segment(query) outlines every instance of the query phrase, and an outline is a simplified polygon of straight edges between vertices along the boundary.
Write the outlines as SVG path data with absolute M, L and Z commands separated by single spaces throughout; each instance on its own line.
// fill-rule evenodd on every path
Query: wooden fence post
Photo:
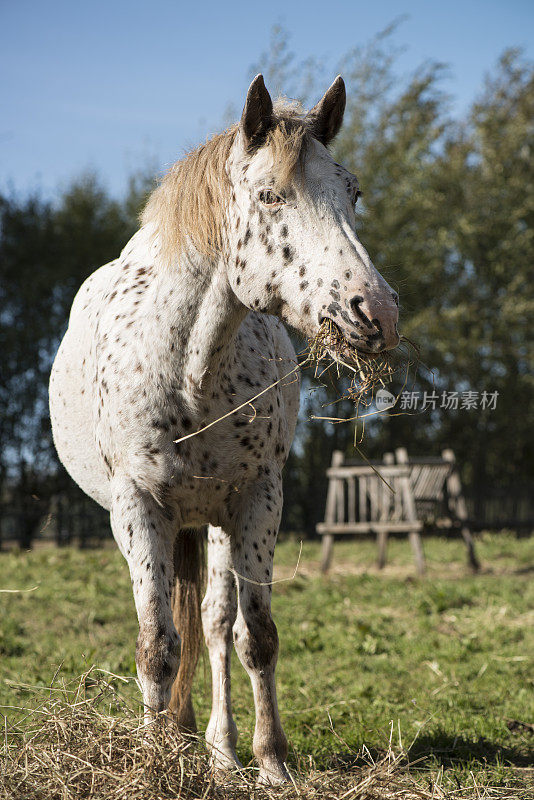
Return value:
M 330 478 L 328 488 L 325 515 L 325 525 L 335 522 L 336 509 L 338 514 L 341 509 L 341 504 L 339 501 L 339 488 L 343 489 L 337 485 L 343 482 L 335 478 Z M 330 533 L 323 534 L 321 572 L 326 573 L 330 567 L 332 556 L 334 540 L 334 536 Z M 343 452 L 337 450 L 333 452 L 331 466 L 336 467 L 341 466 L 344 460 L 344 456 Z M 343 521 L 342 519 L 337 521 Z

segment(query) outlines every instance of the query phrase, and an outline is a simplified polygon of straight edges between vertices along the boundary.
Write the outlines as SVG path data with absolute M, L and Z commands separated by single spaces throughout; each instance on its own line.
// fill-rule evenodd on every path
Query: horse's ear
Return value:
M 262 74 L 258 74 L 251 83 L 248 92 L 240 123 L 247 149 L 261 143 L 272 123 L 272 118 L 273 106 L 271 98 L 266 88 Z
M 326 146 L 333 140 L 341 128 L 346 102 L 346 93 L 344 79 L 339 75 L 334 81 L 321 100 L 311 109 L 306 118 L 306 121 L 313 136 Z

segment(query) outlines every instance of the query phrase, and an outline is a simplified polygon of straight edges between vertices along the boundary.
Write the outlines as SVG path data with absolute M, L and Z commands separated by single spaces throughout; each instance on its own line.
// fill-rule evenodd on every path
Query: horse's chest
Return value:
M 176 363 L 166 358 L 141 359 L 142 371 L 137 357 L 118 364 L 113 379 L 107 378 L 110 367 L 102 374 L 102 366 L 114 363 L 115 350 L 110 358 L 104 351 L 95 393 L 97 425 L 97 444 L 109 472 L 127 469 L 138 484 L 176 507 L 184 525 L 220 521 L 233 497 L 260 478 L 269 462 L 282 467 L 289 451 L 290 436 L 282 386 L 279 382 L 274 341 L 258 341 L 245 329 L 238 342 L 239 346 L 227 361 L 225 367 L 210 375 L 192 403 L 184 389 L 184 373 L 178 357 Z
M 259 480 L 265 473 L 282 466 L 289 450 L 290 444 L 282 402 L 275 386 L 263 397 L 256 400 L 254 406 L 247 406 L 209 428 L 188 439 L 174 443 L 174 455 L 175 470 L 170 482 L 169 494 L 179 510 L 184 525 L 208 521 L 220 525 L 230 504 L 252 484 Z M 227 406 L 216 404 L 210 410 L 209 420 L 218 419 L 228 412 Z

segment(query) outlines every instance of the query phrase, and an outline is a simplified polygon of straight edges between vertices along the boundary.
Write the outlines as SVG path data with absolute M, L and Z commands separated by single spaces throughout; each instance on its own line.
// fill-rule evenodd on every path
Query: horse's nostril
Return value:
M 355 316 L 361 316 L 361 311 L 359 307 L 363 300 L 363 296 L 357 295 L 350 300 L 349 304 L 351 309 Z
M 361 305 L 364 301 L 364 298 L 360 295 L 355 295 L 349 302 L 350 307 L 355 317 L 369 329 L 373 329 L 373 323 L 364 311 L 362 310 Z

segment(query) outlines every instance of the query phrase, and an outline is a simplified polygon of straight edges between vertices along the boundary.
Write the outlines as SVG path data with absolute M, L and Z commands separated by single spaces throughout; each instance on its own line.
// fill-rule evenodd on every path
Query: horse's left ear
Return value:
M 251 83 L 248 92 L 240 123 L 247 149 L 256 145 L 261 144 L 268 130 L 272 123 L 272 118 L 273 106 L 271 98 L 266 88 L 262 74 L 258 74 Z
M 321 100 L 311 109 L 306 118 L 306 121 L 313 136 L 326 146 L 333 140 L 341 128 L 346 102 L 346 93 L 344 79 L 339 75 L 334 81 Z

